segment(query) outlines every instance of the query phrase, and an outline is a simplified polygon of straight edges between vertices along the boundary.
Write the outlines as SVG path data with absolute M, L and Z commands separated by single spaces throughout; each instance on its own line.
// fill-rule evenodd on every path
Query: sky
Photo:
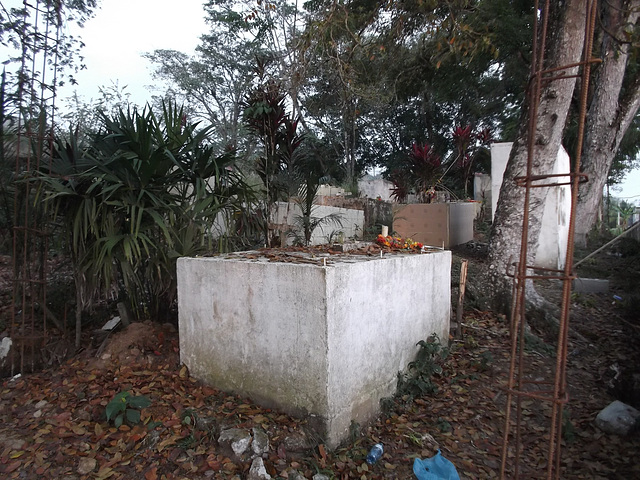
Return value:
M 126 86 L 125 92 L 131 93 L 130 101 L 143 106 L 151 97 L 152 93 L 145 87 L 153 85 L 151 64 L 140 55 L 158 49 L 173 49 L 189 54 L 194 52 L 200 37 L 207 30 L 202 6 L 203 0 L 100 0 L 100 8 L 96 10 L 94 17 L 81 29 L 73 25 L 69 27 L 72 34 L 80 36 L 85 45 L 82 51 L 87 68 L 76 75 L 77 85 L 72 88 L 58 89 L 58 96 L 62 101 L 76 90 L 86 102 L 100 98 L 99 87 L 116 84 L 120 87 Z
M 622 183 L 614 189 L 611 195 L 623 199 L 629 203 L 640 206 L 640 169 L 636 169 L 627 175 Z M 619 186 L 622 191 L 617 191 Z

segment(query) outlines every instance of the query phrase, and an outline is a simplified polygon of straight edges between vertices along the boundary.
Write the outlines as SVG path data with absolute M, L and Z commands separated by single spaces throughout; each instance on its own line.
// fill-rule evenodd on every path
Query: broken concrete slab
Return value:
M 601 279 L 579 278 L 575 278 L 573 282 L 573 290 L 577 293 L 605 293 L 609 291 L 609 281 Z

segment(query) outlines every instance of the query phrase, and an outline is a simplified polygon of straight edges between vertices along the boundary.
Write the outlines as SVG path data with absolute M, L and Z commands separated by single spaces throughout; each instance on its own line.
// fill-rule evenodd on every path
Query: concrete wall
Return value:
M 547 196 L 543 213 L 542 224 L 538 249 L 535 258 L 535 265 L 539 267 L 558 269 L 564 268 L 568 238 L 569 218 L 571 207 L 571 200 L 570 185 L 556 187 L 543 187 Z M 492 192 L 499 192 L 502 185 L 502 181 L 512 144 L 507 142 L 491 144 L 491 159 L 492 165 L 491 178 Z M 570 159 L 563 147 L 558 154 L 558 158 L 551 173 L 554 174 L 570 172 Z M 499 195 L 492 194 L 492 220 L 496 211 Z M 567 181 L 569 177 L 548 180 L 560 183 Z M 524 196 L 524 188 L 513 185 L 511 188 L 522 188 Z
M 179 310 L 180 356 L 192 375 L 220 389 L 246 395 L 265 406 L 278 408 L 295 415 L 308 415 L 331 449 L 347 437 L 351 420 L 361 423 L 367 422 L 379 413 L 379 398 L 391 395 L 395 389 L 398 371 L 404 369 L 417 353 L 416 343 L 435 332 L 446 341 L 449 327 L 451 253 L 444 251 L 427 254 L 392 254 L 383 258 L 360 256 L 330 257 L 325 267 L 320 260 L 317 265 L 273 262 L 246 259 L 239 255 L 203 258 L 180 258 L 177 265 Z
M 394 215 L 393 230 L 404 238 L 409 238 L 427 245 L 437 246 L 447 248 L 473 240 L 473 222 L 477 212 L 478 203 L 474 202 L 453 202 L 451 203 L 411 204 L 394 206 Z
M 379 198 L 384 201 L 392 201 L 391 195 L 393 184 L 381 177 L 374 177 L 367 175 L 358 181 L 358 188 L 360 196 L 375 199 Z
M 362 238 L 364 226 L 364 210 L 359 210 L 342 208 L 323 205 L 314 205 L 312 212 L 312 216 L 316 218 L 324 218 L 329 215 L 339 215 L 341 220 L 341 225 L 333 222 L 329 222 L 320 225 L 313 231 L 311 239 L 311 245 L 326 244 L 331 236 L 335 242 L 338 232 L 342 232 L 344 238 L 351 238 L 355 237 Z M 298 204 L 294 203 L 278 202 L 275 206 L 273 212 L 274 220 L 272 222 L 278 225 L 286 225 L 293 229 L 300 228 L 295 225 L 300 223 L 301 210 Z M 289 237 L 287 243 L 290 245 L 293 241 L 293 237 Z M 298 233 L 302 236 L 302 231 Z
M 319 186 L 316 195 L 321 196 L 340 196 L 345 197 L 345 190 L 340 187 L 335 187 L 327 184 L 323 184 Z
M 474 200 L 482 203 L 484 211 L 488 212 L 491 207 L 492 209 L 491 180 L 491 176 L 487 174 L 481 173 L 474 173 Z
M 536 266 L 555 269 L 563 269 L 566 262 L 566 258 L 569 228 L 569 219 L 571 208 L 571 190 L 569 184 L 557 187 L 542 187 L 546 192 L 547 198 L 544 207 L 539 245 L 536 253 L 535 262 Z M 570 158 L 565 150 L 561 148 L 552 173 L 557 174 L 570 172 Z M 551 181 L 561 183 L 570 181 L 570 176 L 556 178 Z
M 501 143 L 493 143 L 490 145 L 491 159 L 491 189 L 492 193 L 491 198 L 491 219 L 494 219 L 502 183 L 503 177 L 513 143 L 511 142 L 503 142 Z

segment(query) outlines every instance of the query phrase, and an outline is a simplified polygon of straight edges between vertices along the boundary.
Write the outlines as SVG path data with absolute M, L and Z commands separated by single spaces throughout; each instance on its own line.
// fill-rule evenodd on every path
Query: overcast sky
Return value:
M 81 37 L 86 46 L 82 50 L 87 68 L 75 76 L 79 84 L 73 88 L 87 101 L 99 98 L 99 87 L 117 83 L 120 87 L 127 86 L 126 91 L 130 93 L 132 103 L 143 105 L 151 98 L 151 94 L 146 87 L 153 84 L 151 64 L 140 56 L 144 53 L 159 49 L 173 49 L 188 53 L 193 53 L 201 35 L 206 31 L 202 6 L 203 0 L 101 0 L 99 8 L 92 19 L 86 23 L 84 29 L 73 28 L 72 33 Z M 70 95 L 73 89 L 65 88 L 57 92 L 61 100 Z

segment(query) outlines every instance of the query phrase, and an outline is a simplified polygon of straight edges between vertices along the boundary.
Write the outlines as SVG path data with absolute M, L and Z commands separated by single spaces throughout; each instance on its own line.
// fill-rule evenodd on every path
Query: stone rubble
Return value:
M 640 411 L 617 400 L 611 403 L 600 412 L 595 419 L 595 423 L 598 428 L 603 431 L 610 434 L 627 435 L 633 432 L 640 424 Z
M 218 444 L 221 450 L 237 461 L 246 462 L 251 462 L 251 466 L 247 476 L 247 480 L 269 480 L 273 478 L 266 470 L 263 459 L 268 457 L 268 453 L 271 447 L 267 433 L 261 427 L 253 427 L 251 431 L 239 428 L 229 428 L 223 429 L 218 437 Z M 284 438 L 281 445 L 286 453 L 294 455 L 311 450 L 313 446 L 309 438 L 304 433 L 294 433 Z M 288 470 L 288 480 L 310 480 L 296 470 Z M 311 480 L 329 480 L 330 477 L 323 474 L 315 474 Z

